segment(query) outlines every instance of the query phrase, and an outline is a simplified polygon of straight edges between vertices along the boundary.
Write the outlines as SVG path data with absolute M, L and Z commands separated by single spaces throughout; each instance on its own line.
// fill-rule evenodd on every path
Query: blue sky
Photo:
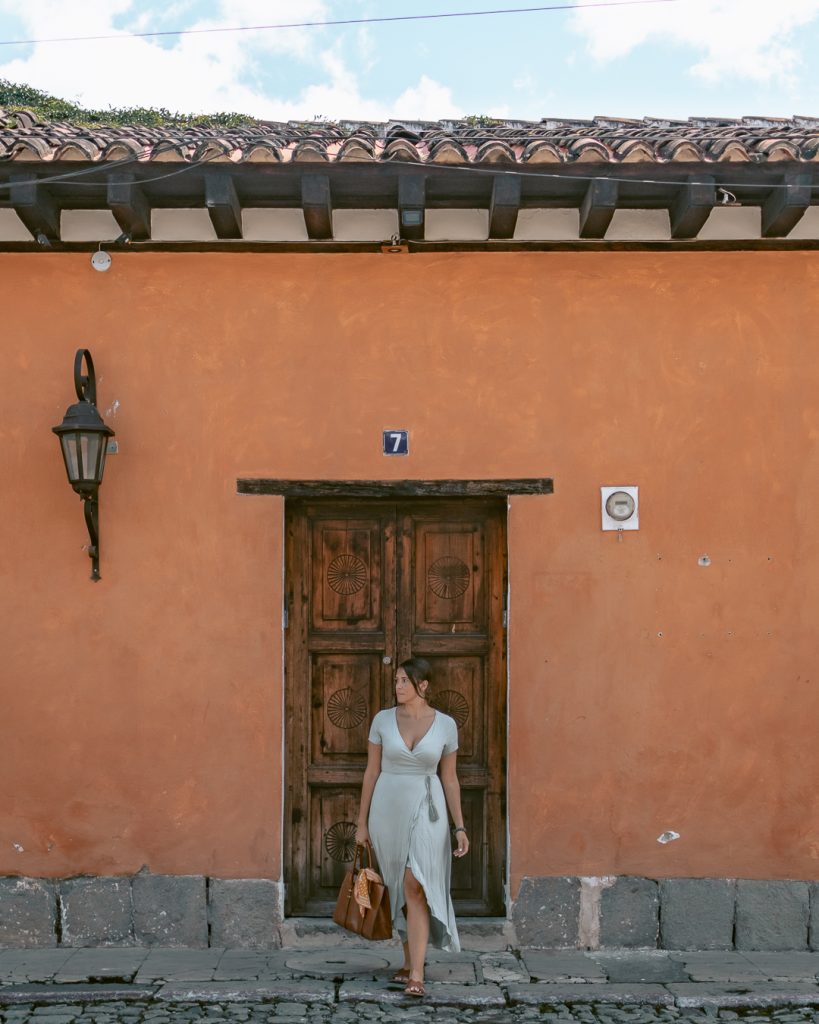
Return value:
M 117 34 L 116 40 L 0 47 L 0 76 L 96 107 L 140 105 L 190 112 L 234 110 L 273 120 L 325 118 L 375 120 L 398 118 L 438 119 L 473 114 L 534 120 L 544 117 L 668 117 L 819 114 L 819 0 L 678 0 L 670 3 L 383 24 L 138 39 L 125 35 L 130 32 L 476 10 L 493 7 L 534 5 L 535 0 L 215 0 L 84 0 L 80 5 L 58 0 L 0 0 L 0 40 L 93 34 Z

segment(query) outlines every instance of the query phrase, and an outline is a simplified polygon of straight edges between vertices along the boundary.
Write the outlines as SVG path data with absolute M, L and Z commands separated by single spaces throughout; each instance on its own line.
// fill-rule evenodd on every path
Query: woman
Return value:
M 453 856 L 463 857 L 470 849 L 461 811 L 460 789 L 456 774 L 457 726 L 452 718 L 430 707 L 426 698 L 431 666 L 422 658 L 413 658 L 399 665 L 395 679 L 396 707 L 380 711 L 372 721 L 356 836 L 356 843 L 372 842 L 383 879 L 389 891 L 394 926 L 403 940 L 404 964 L 394 979 L 406 983 L 405 994 L 424 996 L 424 964 L 428 944 L 446 950 L 459 951 L 460 945 L 449 891 L 452 855 L 447 817 L 447 806 L 456 826 L 457 849 Z M 435 771 L 440 763 L 440 780 Z

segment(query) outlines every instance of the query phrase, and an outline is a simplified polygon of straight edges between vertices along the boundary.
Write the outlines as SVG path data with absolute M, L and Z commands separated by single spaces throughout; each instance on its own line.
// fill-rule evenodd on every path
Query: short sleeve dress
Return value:
M 404 872 L 408 865 L 423 888 L 430 911 L 430 945 L 448 951 L 460 951 L 460 945 L 450 893 L 452 851 L 444 791 L 436 771 L 441 757 L 458 749 L 457 725 L 451 717 L 437 710 L 429 731 L 409 750 L 398 729 L 395 707 L 376 713 L 371 726 L 369 741 L 382 746 L 381 771 L 374 788 L 369 815 L 368 828 L 382 876 L 389 890 L 394 929 L 406 940 L 406 918 L 404 912 Z

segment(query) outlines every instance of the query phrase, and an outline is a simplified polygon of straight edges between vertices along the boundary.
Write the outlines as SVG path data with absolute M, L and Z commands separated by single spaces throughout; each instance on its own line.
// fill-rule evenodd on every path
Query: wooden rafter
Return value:
M 686 185 L 681 189 L 670 210 L 671 237 L 675 239 L 686 239 L 696 237 L 704 225 L 716 203 L 716 191 L 714 177 L 705 175 L 699 176 L 692 175 Z
M 494 178 L 490 207 L 489 222 L 489 238 L 513 238 L 520 206 L 521 188 L 521 180 L 517 175 L 507 174 L 501 174 Z
M 130 236 L 133 241 L 143 241 L 151 238 L 151 210 L 140 185 L 135 182 L 134 174 L 118 173 L 109 175 L 107 181 L 107 202 L 121 230 Z
M 205 174 L 205 194 L 206 206 L 217 237 L 221 239 L 238 239 L 243 237 L 241 206 L 232 177 L 228 173 L 211 171 Z
M 402 238 L 410 240 L 423 240 L 425 236 L 426 181 L 424 175 L 415 175 L 401 174 L 398 180 L 398 199 L 400 234 Z
M 332 214 L 332 205 L 329 176 L 325 174 L 305 173 L 301 180 L 301 195 L 302 205 L 308 236 L 311 240 L 329 240 L 333 237 Z
M 617 205 L 618 193 L 618 182 L 610 179 L 602 178 L 597 178 L 590 181 L 580 208 L 580 228 L 579 233 L 581 238 L 600 239 L 604 237 L 613 217 Z
M 772 189 L 762 208 L 762 237 L 767 238 L 785 237 L 803 216 L 810 204 L 811 196 L 811 174 L 787 174 L 777 188 Z
M 25 175 L 12 175 L 10 179 L 10 204 L 22 222 L 36 240 L 44 239 L 50 241 L 60 240 L 60 210 L 46 187 L 37 183 L 36 175 Z

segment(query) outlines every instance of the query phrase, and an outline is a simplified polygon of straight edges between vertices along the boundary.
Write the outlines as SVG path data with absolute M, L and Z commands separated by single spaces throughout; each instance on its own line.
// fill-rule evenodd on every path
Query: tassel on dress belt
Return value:
M 426 775 L 426 785 L 429 814 L 429 820 L 433 822 L 438 820 L 439 816 L 433 800 L 431 789 L 431 775 Z

